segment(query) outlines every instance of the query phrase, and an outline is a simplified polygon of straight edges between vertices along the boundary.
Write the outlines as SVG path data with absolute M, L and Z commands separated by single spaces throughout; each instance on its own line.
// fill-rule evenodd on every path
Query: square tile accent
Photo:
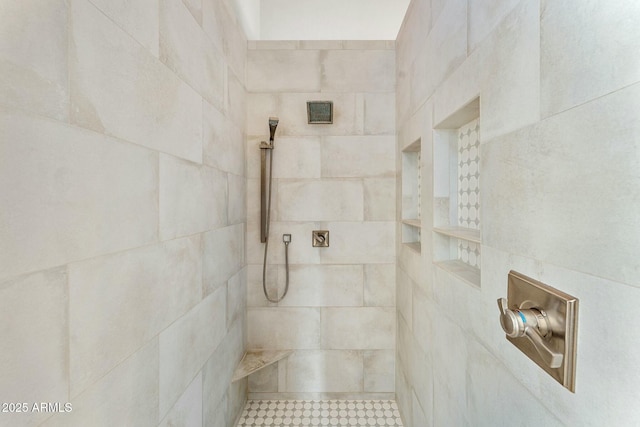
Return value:
M 236 427 L 248 427 L 261 426 L 268 427 L 291 426 L 403 426 L 396 402 L 389 400 L 255 400 L 249 400 Z

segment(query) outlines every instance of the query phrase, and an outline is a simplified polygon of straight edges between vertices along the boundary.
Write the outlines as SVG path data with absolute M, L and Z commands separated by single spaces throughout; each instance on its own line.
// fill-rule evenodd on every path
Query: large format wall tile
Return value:
M 337 306 L 361 306 L 363 302 L 363 269 L 361 265 L 296 265 L 290 267 L 290 287 L 286 298 L 281 301 L 278 306 L 304 306 L 308 307 Z M 284 284 L 283 272 L 279 276 Z
M 473 51 L 484 39 L 488 35 L 491 33 L 500 22 L 519 2 L 518 0 L 469 0 L 468 5 L 468 48 L 469 52 Z
M 405 372 L 397 362 L 396 367 L 396 386 L 395 384 L 396 392 L 396 399 L 402 419 L 403 423 L 410 426 L 414 425 L 412 422 L 412 409 L 413 395 L 410 382 L 406 378 Z M 397 353 L 398 356 L 401 353 Z
M 236 322 L 243 317 L 246 312 L 246 298 L 247 292 L 246 281 L 246 267 L 245 267 L 227 281 L 227 291 L 226 324 L 228 329 Z
M 357 308 L 322 308 L 322 342 L 324 348 L 333 349 L 393 349 L 395 341 L 395 308 L 377 308 L 359 307 Z
M 247 380 L 229 387 L 229 379 L 243 351 L 246 338 L 246 287 L 244 233 L 246 226 L 245 132 L 246 91 L 244 86 L 247 43 L 229 2 L 213 0 L 115 0 L 23 1 L 0 5 L 0 205 L 0 276 L 0 311 L 9 316 L 4 323 L 0 348 L 0 393 L 5 401 L 73 403 L 72 413 L 0 415 L 0 425 L 108 426 L 231 425 L 245 400 Z M 219 345 L 227 345 L 212 374 L 205 376 L 205 364 Z M 217 12 L 219 39 L 211 37 L 211 10 Z
M 363 96 L 363 111 L 364 115 L 363 132 L 367 135 L 395 135 L 395 105 L 396 97 L 395 92 L 388 92 L 386 93 L 365 93 Z
M 364 219 L 368 221 L 391 221 L 395 220 L 396 209 L 395 205 L 396 187 L 396 178 L 372 178 L 363 180 L 364 190 Z
M 384 176 L 391 177 L 395 176 L 395 158 L 394 154 L 395 140 L 394 136 L 347 136 L 343 137 L 325 137 L 321 147 L 322 177 L 379 177 Z
M 56 269 L 38 273 L 6 281 L 0 282 L 0 310 L 3 319 L 0 325 L 0 389 L 0 401 L 9 403 L 28 402 L 32 404 L 36 402 L 68 402 L 68 355 L 67 292 L 66 275 L 64 269 Z M 22 426 L 35 425 L 51 414 L 31 413 L 4 414 L 0 415 L 0 425 Z
M 151 52 L 153 55 L 158 56 L 159 52 L 159 6 L 157 1 L 151 0 L 132 2 L 128 0 L 88 0 L 137 41 Z
M 244 130 L 245 126 L 247 106 L 245 86 L 243 81 L 232 72 L 231 68 L 227 67 L 226 75 L 227 77 L 227 81 L 224 104 L 228 116 L 234 124 Z
M 357 351 L 345 351 L 327 350 L 299 351 L 295 352 L 279 364 L 280 392 L 361 392 L 363 381 L 363 367 L 362 354 Z
M 161 240 L 165 240 L 218 228 L 227 224 L 228 212 L 228 197 L 227 174 L 210 167 L 195 164 L 166 155 L 160 154 L 160 194 L 159 198 L 160 220 L 159 227 Z
M 225 24 L 227 20 L 226 12 L 224 2 L 212 0 L 202 0 L 202 26 L 205 31 L 212 42 L 222 51 L 225 44 L 225 40 L 228 34 L 225 34 L 225 27 L 230 24 Z M 194 0 L 184 0 L 191 4 Z
M 227 62 L 235 75 L 240 77 L 244 80 L 247 58 L 247 40 L 237 18 L 236 18 L 233 5 L 229 1 L 206 0 L 202 0 L 202 27 L 212 41 L 224 55 Z M 186 0 L 190 3 L 198 0 Z
M 640 58 L 637 54 L 640 49 L 640 29 L 637 24 L 640 19 L 640 2 L 602 2 L 595 0 L 586 0 L 577 3 L 542 0 L 541 15 L 541 75 L 542 117 L 547 117 L 640 81 Z
M 95 384 L 71 401 L 73 408 L 71 412 L 56 414 L 45 422 L 42 426 L 53 427 L 82 427 L 91 424 L 97 426 L 115 426 L 132 425 L 144 427 L 155 427 L 158 422 L 158 340 L 155 339 L 112 370 Z
M 199 236 L 196 236 L 71 264 L 69 268 L 69 296 L 70 304 L 69 323 L 70 339 L 71 395 L 75 396 L 90 385 L 196 305 L 202 299 L 202 265 Z
M 255 393 L 264 392 L 278 392 L 278 375 L 279 363 L 269 365 L 255 372 L 248 377 L 248 387 L 250 391 Z
M 0 266 L 1 276 L 8 277 L 106 253 L 143 245 L 157 240 L 157 199 L 158 159 L 157 154 L 136 146 L 48 120 L 12 114 L 0 114 L 0 192 L 3 196 L 3 205 L 11 208 L 0 210 Z
M 343 220 L 362 221 L 364 209 L 363 204 L 363 187 L 361 182 L 355 181 L 328 181 L 281 181 L 278 185 L 278 197 L 277 201 L 279 211 L 277 219 L 283 221 L 322 221 Z
M 364 352 L 364 392 L 395 392 L 395 348 L 388 350 L 369 350 Z
M 385 264 L 395 262 L 395 247 L 389 243 L 395 241 L 395 222 L 335 222 L 323 224 L 323 229 L 330 229 L 330 248 L 320 253 L 322 264 L 356 264 L 360 263 L 367 264 Z
M 160 60 L 174 71 L 201 95 L 213 105 L 223 107 L 224 91 L 224 71 L 225 67 L 222 56 L 190 13 L 181 0 L 160 0 Z
M 640 249 L 638 235 L 639 182 L 637 173 L 640 163 L 638 156 L 628 155 L 639 151 L 640 120 L 636 113 L 640 107 L 640 83 L 633 86 L 545 120 L 536 125 L 497 139 L 485 146 L 482 156 L 483 185 L 492 190 L 483 194 L 483 243 L 507 251 L 522 254 L 577 270 L 635 285 L 640 271 L 640 263 L 635 255 Z
M 446 0 L 415 0 L 410 2 L 402 25 L 395 42 L 396 52 L 396 67 L 405 65 L 413 61 L 424 42 L 432 27 L 432 10 L 434 7 L 431 3 L 441 2 Z M 400 69 L 396 68 L 396 79 L 400 73 Z
M 433 412 L 434 425 L 443 425 L 450 422 L 454 425 L 468 425 L 469 421 L 466 409 L 467 375 L 466 368 L 467 360 L 473 356 L 468 353 L 467 347 L 469 339 L 458 325 L 445 316 L 434 317 L 434 323 L 432 339 L 433 383 Z
M 247 66 L 247 89 L 251 92 L 302 92 L 319 91 L 321 87 L 321 58 L 320 51 L 286 50 L 249 50 Z
M 482 71 L 482 87 L 480 92 L 482 133 L 481 142 L 490 141 L 495 135 L 500 135 L 538 121 L 540 117 L 540 31 L 539 0 L 534 0 L 527 2 L 521 2 L 501 23 L 479 48 L 481 60 L 479 67 Z M 468 101 L 478 94 L 467 97 Z
M 203 394 L 202 373 L 199 373 L 173 407 L 167 415 L 160 423 L 158 427 L 171 427 L 175 426 L 194 427 L 201 427 L 203 424 Z
M 275 304 L 268 302 L 264 295 L 262 276 L 262 265 L 250 264 L 247 267 L 247 303 L 248 307 L 263 307 L 272 306 Z M 284 282 L 278 282 L 278 271 L 279 267 L 269 265 L 266 271 L 266 289 L 272 299 L 277 295 L 279 286 L 284 291 Z
M 244 176 L 242 176 L 231 174 L 227 174 L 228 196 L 227 219 L 228 224 L 233 225 L 233 224 L 246 223 L 247 218 L 246 197 L 246 180 Z M 216 204 L 221 202 L 214 199 Z
M 195 20 L 199 25 L 202 25 L 203 12 L 203 8 L 202 6 L 203 0 L 181 0 Z
M 203 162 L 220 170 L 240 175 L 244 174 L 245 167 L 244 162 L 245 152 L 245 148 L 242 129 L 232 122 L 217 108 L 203 100 Z
M 369 265 L 364 265 L 364 306 L 377 306 L 396 307 L 396 269 L 395 264 L 371 264 Z
M 203 270 L 203 282 L 205 293 L 209 293 L 226 282 L 230 278 L 240 270 L 244 264 L 244 247 L 245 243 L 244 228 L 244 224 L 238 224 L 205 233 L 203 237 L 204 241 Z
M 278 129 L 276 133 L 275 149 L 270 153 L 274 156 L 273 163 L 273 179 L 305 179 L 320 178 L 321 174 L 321 165 L 319 161 L 322 142 L 319 137 L 278 137 Z M 260 178 L 261 156 L 262 151 L 259 147 L 260 142 L 256 140 L 254 144 L 250 144 L 247 148 L 247 166 L 248 164 L 247 176 L 251 178 Z M 267 155 L 267 162 L 271 161 Z M 266 128 L 266 120 L 265 119 L 264 124 Z
M 403 317 L 403 319 L 407 324 L 410 330 L 412 329 L 413 309 L 413 291 L 414 283 L 411 279 L 402 269 L 398 269 L 397 273 L 396 292 L 396 302 L 398 315 Z
M 225 395 L 226 405 L 226 425 L 229 426 L 236 422 L 243 409 L 244 409 L 247 398 L 247 380 L 245 379 L 231 383 L 226 396 Z
M 467 2 L 463 0 L 448 0 L 442 13 L 425 40 L 420 46 L 420 52 L 413 61 L 408 71 L 410 78 L 410 91 L 409 98 L 411 111 L 415 111 L 419 107 L 430 97 L 441 82 L 467 58 Z
M 437 88 L 435 95 L 433 120 L 436 125 L 463 107 L 476 97 L 480 96 L 482 129 L 481 142 L 486 142 L 496 137 L 534 123 L 540 119 L 540 29 L 539 0 L 519 3 L 478 46 L 474 52 Z
M 244 352 L 244 339 L 243 330 L 245 326 L 244 322 L 236 322 L 229 330 L 227 335 L 204 365 L 203 370 L 204 417 L 205 425 L 209 425 L 213 421 L 219 420 L 224 413 L 216 412 L 220 404 L 226 405 L 226 396 L 231 385 L 230 382 L 235 368 L 243 356 Z
M 431 352 L 424 353 L 413 338 L 410 349 L 409 363 L 413 388 L 414 404 L 416 401 L 425 412 L 430 415 L 434 412 L 433 408 L 434 402 L 434 367 Z M 419 330 L 417 334 L 423 334 Z
M 24 110 L 67 122 L 69 115 L 68 60 L 67 49 L 68 23 L 67 3 L 63 0 L 55 0 L 43 2 L 36 0 L 27 0 L 18 2 L 7 1 L 3 2 L 0 17 L 0 104 L 9 107 Z
M 320 348 L 320 308 L 286 308 L 250 308 L 247 313 L 248 331 L 248 348 L 263 349 L 315 349 Z
M 71 119 L 72 123 L 127 140 L 197 162 L 202 160 L 202 99 L 196 92 L 169 70 L 156 58 L 85 0 L 75 0 L 71 6 L 70 63 L 71 98 Z
M 319 161 L 322 142 L 319 137 L 283 137 L 278 139 L 273 153 L 274 157 L 273 166 L 273 177 L 281 179 L 293 179 L 320 178 L 321 174 L 321 166 Z M 256 168 L 251 170 L 252 175 L 254 172 L 257 178 L 259 170 Z M 249 176 L 250 172 L 246 171 Z
M 432 426 L 430 417 L 426 415 L 427 413 L 431 416 L 432 412 L 425 411 L 420 403 L 415 394 L 413 394 L 412 399 L 411 407 L 412 411 L 412 424 L 411 425 L 428 427 Z
M 161 333 L 159 343 L 160 364 L 159 377 L 159 403 L 160 417 L 164 417 L 187 386 L 223 340 L 227 332 L 226 327 L 226 288 L 222 287 L 207 297 L 200 304 Z
M 203 425 L 210 427 L 228 427 L 227 418 L 228 417 L 227 410 L 229 404 L 227 396 L 225 395 L 224 399 L 212 408 L 206 409 L 203 415 Z M 205 404 L 209 403 L 205 399 Z
M 536 420 L 546 426 L 561 426 L 566 424 L 562 423 L 554 416 L 518 381 L 502 368 L 501 363 L 490 354 L 482 345 L 474 343 L 472 350 L 473 357 L 469 359 L 468 375 L 469 387 L 468 409 L 471 419 L 485 420 L 508 419 Z M 514 407 L 499 407 L 493 402 L 500 401 L 507 401 L 512 399 L 519 402 L 527 402 L 527 404 Z
M 391 50 L 330 50 L 321 52 L 322 74 L 322 91 L 329 92 L 386 92 L 393 91 L 395 87 L 394 81 L 395 67 L 395 52 Z

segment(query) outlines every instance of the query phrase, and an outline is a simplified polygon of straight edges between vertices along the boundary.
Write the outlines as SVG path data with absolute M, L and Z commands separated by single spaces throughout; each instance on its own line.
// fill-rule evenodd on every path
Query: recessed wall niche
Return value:
M 421 141 L 418 139 L 403 150 L 402 155 L 402 242 L 417 252 L 421 252 L 421 162 Z
M 475 286 L 480 286 L 481 244 L 480 187 L 480 119 L 479 98 L 477 98 L 438 124 L 434 130 L 434 143 L 433 147 L 434 165 L 434 263 Z

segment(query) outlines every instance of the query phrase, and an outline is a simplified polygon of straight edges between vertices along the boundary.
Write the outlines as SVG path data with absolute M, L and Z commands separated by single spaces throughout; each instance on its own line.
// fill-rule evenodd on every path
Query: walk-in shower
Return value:
M 262 274 L 263 291 L 266 298 L 269 302 L 276 303 L 281 301 L 286 295 L 288 291 L 289 283 L 288 247 L 291 241 L 291 234 L 283 234 L 283 241 L 285 245 L 285 268 L 286 274 L 284 294 L 281 297 L 271 298 L 268 293 L 266 283 L 267 253 L 268 255 L 269 237 L 272 187 L 273 171 L 273 158 L 274 140 L 275 132 L 279 122 L 278 117 L 269 117 L 269 125 L 270 135 L 269 142 L 262 141 L 260 145 L 261 153 L 261 207 L 260 234 L 261 242 L 264 243 L 264 254 Z M 267 172 L 267 155 L 269 158 L 269 164 Z

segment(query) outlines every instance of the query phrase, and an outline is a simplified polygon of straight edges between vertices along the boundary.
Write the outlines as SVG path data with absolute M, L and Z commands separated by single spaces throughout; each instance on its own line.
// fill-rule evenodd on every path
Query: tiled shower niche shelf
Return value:
M 401 221 L 402 223 L 402 238 L 403 244 L 415 251 L 421 252 L 421 243 L 420 239 L 421 229 L 421 221 L 418 219 L 406 219 Z
M 420 218 L 421 214 L 421 140 L 416 140 L 402 151 L 402 226 L 402 243 L 413 250 L 421 253 L 421 222 Z
M 480 230 L 462 227 L 450 226 L 452 227 L 434 227 L 434 232 L 444 235 L 476 243 L 481 243 L 481 235 Z
M 413 227 L 420 228 L 421 226 L 421 220 L 419 219 L 405 219 L 401 221 L 403 222 L 402 223 Z
M 438 266 L 456 276 L 466 282 L 470 284 L 475 286 L 479 286 L 481 278 L 480 269 L 472 267 L 462 261 L 458 260 L 449 260 L 447 261 L 442 261 L 434 262 L 434 264 Z
M 459 278 L 477 287 L 481 285 L 480 262 L 481 235 L 480 226 L 480 173 L 479 169 L 480 133 L 479 97 L 468 104 L 435 126 L 433 151 L 434 161 L 434 235 L 434 263 Z

